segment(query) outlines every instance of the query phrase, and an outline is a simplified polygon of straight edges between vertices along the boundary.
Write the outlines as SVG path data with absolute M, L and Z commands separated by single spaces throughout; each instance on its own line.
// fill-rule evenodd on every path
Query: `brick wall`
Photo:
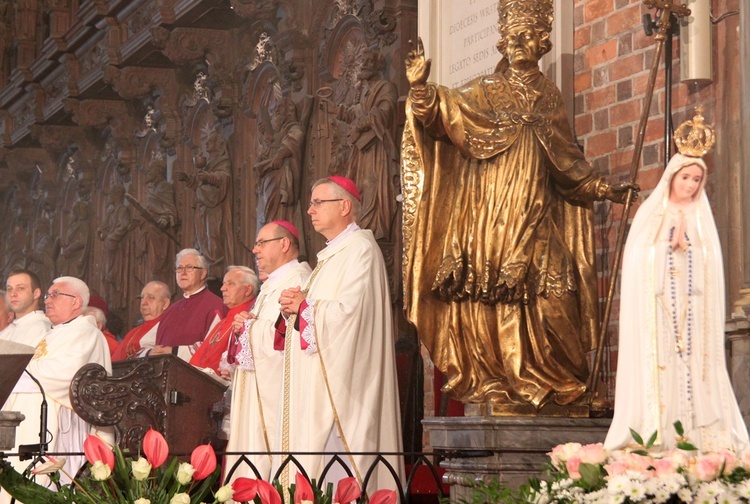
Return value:
M 574 70 L 575 74 L 575 133 L 589 161 L 594 167 L 618 180 L 628 180 L 635 142 L 656 45 L 656 41 L 645 34 L 642 15 L 649 13 L 654 16 L 657 12 L 646 8 L 641 0 L 575 0 Z M 738 52 L 737 16 L 731 16 L 715 25 L 713 30 L 714 48 L 714 81 L 708 84 L 680 83 L 679 37 L 673 37 L 672 114 L 675 129 L 685 118 L 692 117 L 694 105 L 704 104 L 707 122 L 715 124 L 718 137 L 725 130 L 735 127 L 739 120 L 739 103 L 735 93 L 728 92 L 739 87 L 739 68 L 728 68 L 726 55 L 733 51 Z M 645 135 L 638 181 L 644 198 L 661 177 L 665 159 L 664 134 L 665 86 L 664 59 L 662 55 Z M 621 218 L 621 206 L 604 203 L 596 207 L 598 263 L 602 301 L 606 294 L 617 231 Z M 603 365 L 607 396 L 613 398 L 617 332 L 617 301 L 615 301 L 609 328 L 609 346 Z M 712 172 L 709 178 L 708 191 L 721 233 L 723 180 Z M 715 16 L 739 8 L 739 0 L 713 0 L 712 7 Z M 708 157 L 709 166 L 725 164 L 725 155 L 718 150 Z

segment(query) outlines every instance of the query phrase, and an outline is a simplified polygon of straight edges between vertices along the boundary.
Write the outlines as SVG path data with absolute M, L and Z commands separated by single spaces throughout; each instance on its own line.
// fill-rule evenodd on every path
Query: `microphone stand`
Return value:
M 43 461 L 43 458 L 48 448 L 47 438 L 48 416 L 48 405 L 43 387 L 39 381 L 27 370 L 24 371 L 38 387 L 41 391 L 42 399 L 40 410 L 40 419 L 39 444 L 19 445 L 18 451 L 20 461 L 31 459 L 34 456 L 34 460 L 30 465 L 31 468 L 38 462 Z

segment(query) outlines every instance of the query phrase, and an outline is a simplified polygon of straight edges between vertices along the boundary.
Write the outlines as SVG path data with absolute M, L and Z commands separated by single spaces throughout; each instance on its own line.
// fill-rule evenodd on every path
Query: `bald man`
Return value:
M 112 357 L 113 362 L 139 357 L 144 355 L 155 346 L 156 336 L 158 325 L 165 310 L 170 306 L 171 292 L 168 286 L 160 281 L 151 281 L 144 286 L 140 295 L 140 312 L 144 322 L 130 330 L 123 339 Z

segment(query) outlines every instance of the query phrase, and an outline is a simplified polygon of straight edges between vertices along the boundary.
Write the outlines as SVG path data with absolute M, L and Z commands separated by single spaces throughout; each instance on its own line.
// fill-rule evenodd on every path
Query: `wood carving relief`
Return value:
M 43 56 L 50 66 L 36 81 L 33 77 L 3 108 L 3 166 L 20 166 L 28 174 L 39 168 L 48 172 L 33 188 L 31 178 L 14 178 L 15 185 L 1 184 L 3 229 L 18 239 L 3 244 L 2 271 L 18 264 L 44 270 L 49 278 L 66 273 L 86 279 L 93 293 L 104 296 L 112 310 L 126 316 L 128 329 L 139 316 L 135 298 L 144 282 L 159 278 L 174 287 L 173 259 L 177 249 L 194 246 L 205 253 L 211 263 L 210 275 L 220 279 L 227 264 L 254 264 L 250 251 L 258 228 L 272 219 L 292 220 L 305 234 L 302 254 L 311 258 L 324 245 L 311 228 L 305 212 L 311 182 L 334 172 L 355 178 L 364 196 L 363 226 L 372 229 L 385 251 L 393 242 L 397 187 L 394 183 L 398 91 L 386 76 L 394 73 L 378 55 L 388 52 L 387 62 L 396 61 L 389 46 L 396 37 L 395 22 L 381 0 L 325 0 L 311 7 L 308 1 L 232 0 L 226 5 L 187 0 L 191 8 L 178 13 L 172 4 L 143 0 L 131 11 L 114 12 L 106 2 L 55 2 L 48 31 L 81 30 L 75 47 L 56 46 L 63 56 L 42 55 L 34 23 L 42 3 L 32 0 L 22 0 L 16 11 L 0 0 L 0 43 L 15 44 L 13 38 L 31 43 L 31 49 L 5 45 L 19 64 Z M 33 162 L 23 142 L 46 153 L 46 160 Z M 180 18 L 193 12 L 196 19 Z

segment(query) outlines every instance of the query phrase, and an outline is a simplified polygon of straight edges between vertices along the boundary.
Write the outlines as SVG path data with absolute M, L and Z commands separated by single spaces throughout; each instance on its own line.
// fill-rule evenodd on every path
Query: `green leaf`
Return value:
M 684 429 L 682 423 L 678 420 L 673 423 L 673 425 L 677 433 L 680 437 L 684 436 Z
M 597 489 L 603 486 L 603 478 L 601 470 L 601 466 L 587 463 L 581 463 L 579 467 L 579 471 L 581 474 L 581 481 L 585 486 L 581 485 L 588 490 L 592 490 Z
M 646 450 L 642 450 L 638 449 L 640 450 L 635 450 L 631 451 L 631 453 L 643 456 L 648 456 L 648 452 Z
M 698 449 L 693 444 L 685 441 L 682 441 L 677 443 L 677 448 L 682 450 L 689 451 L 695 451 Z
M 637 444 L 638 442 L 639 446 L 644 444 L 643 440 L 639 433 L 637 433 L 634 429 L 630 428 L 629 430 L 630 430 L 631 435 Z
M 658 431 L 654 431 L 647 442 L 646 447 L 647 449 L 652 447 L 654 443 L 656 440 Z

